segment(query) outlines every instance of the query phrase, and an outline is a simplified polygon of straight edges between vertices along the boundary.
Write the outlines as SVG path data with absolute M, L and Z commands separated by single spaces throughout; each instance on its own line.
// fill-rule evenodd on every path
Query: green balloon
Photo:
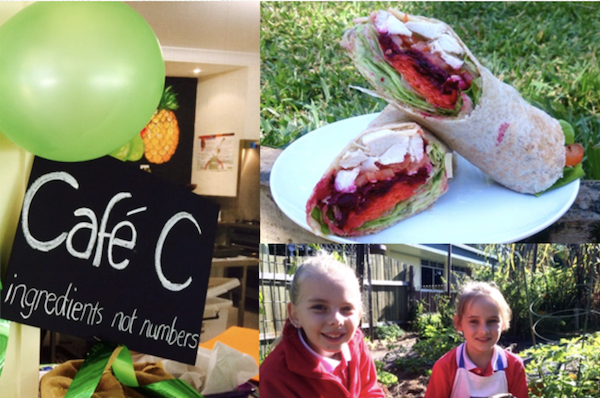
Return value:
M 121 2 L 69 1 L 65 2 L 37 2 L 25 8 L 0 26 L 0 131 L 17 145 L 38 156 L 52 160 L 69 162 L 91 160 L 108 154 L 125 144 L 141 131 L 156 110 L 164 88 L 165 67 L 159 42 L 150 26 L 135 10 Z

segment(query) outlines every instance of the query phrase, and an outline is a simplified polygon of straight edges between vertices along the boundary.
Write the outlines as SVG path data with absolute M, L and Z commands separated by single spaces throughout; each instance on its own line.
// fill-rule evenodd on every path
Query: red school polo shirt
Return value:
M 456 358 L 458 346 L 440 358 L 434 365 L 424 398 L 449 398 L 451 395 L 455 377 L 458 367 Z M 506 353 L 507 363 L 505 370 L 509 392 L 517 398 L 528 398 L 528 387 L 522 359 L 513 353 L 503 350 Z M 494 366 L 496 355 L 493 355 L 491 360 L 485 370 L 475 366 L 470 360 L 466 361 L 466 366 L 469 371 L 481 376 L 490 376 L 495 371 Z M 496 345 L 495 350 L 502 350 L 502 348 Z
M 377 383 L 377 377 L 375 365 L 364 342 L 364 337 L 361 331 L 357 330 L 348 345 L 350 353 L 350 359 L 345 370 L 348 376 L 329 372 L 317 357 L 308 352 L 299 337 L 297 331 L 288 320 L 284 328 L 282 340 L 266 358 L 260 366 L 260 392 L 264 398 L 385 398 L 384 393 Z

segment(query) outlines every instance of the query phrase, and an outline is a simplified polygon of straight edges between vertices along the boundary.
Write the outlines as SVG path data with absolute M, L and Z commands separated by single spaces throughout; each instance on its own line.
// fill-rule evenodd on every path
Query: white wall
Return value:
M 419 257 L 407 255 L 407 254 L 397 252 L 389 250 L 386 254 L 388 257 L 393 258 L 400 261 L 405 264 L 413 266 L 414 272 L 414 286 L 421 286 L 421 260 Z
M 247 68 L 248 78 L 246 112 L 245 129 L 245 139 L 258 140 L 260 139 L 260 65 L 252 65 Z
M 260 69 L 258 65 L 248 65 L 232 71 L 199 79 L 196 110 L 195 136 L 231 133 L 235 133 L 235 148 L 239 148 L 239 139 L 259 139 L 259 104 L 260 98 L 259 89 Z M 237 172 L 223 173 L 196 169 L 196 165 L 192 163 L 192 183 L 197 185 L 195 192 L 202 195 L 225 196 L 233 197 L 237 195 Z M 200 141 L 195 137 L 194 144 L 194 153 L 199 149 Z M 238 170 L 239 164 L 236 156 L 234 169 Z

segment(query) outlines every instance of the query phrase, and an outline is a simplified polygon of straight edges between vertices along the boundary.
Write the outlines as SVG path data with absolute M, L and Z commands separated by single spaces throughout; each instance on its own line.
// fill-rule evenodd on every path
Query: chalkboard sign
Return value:
M 3 318 L 67 334 L 124 344 L 133 350 L 193 364 L 199 341 L 219 209 L 217 205 L 186 190 L 112 158 L 106 157 L 88 162 L 62 163 L 35 158 L 9 263 L 1 299 Z

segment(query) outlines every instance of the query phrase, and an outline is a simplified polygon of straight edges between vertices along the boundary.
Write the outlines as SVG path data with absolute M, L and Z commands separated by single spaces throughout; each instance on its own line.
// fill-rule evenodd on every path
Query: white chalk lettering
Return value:
M 156 340 L 163 340 L 170 346 L 175 345 L 182 347 L 187 347 L 193 349 L 198 347 L 199 333 L 190 333 L 184 330 L 178 330 L 176 327 L 177 317 L 174 317 L 171 325 L 163 324 L 155 325 L 150 320 L 145 319 L 140 330 L 139 335 L 148 338 Z M 190 344 L 187 340 L 191 340 Z
M 109 201 L 103 214 L 99 229 L 97 218 L 94 212 L 88 208 L 79 208 L 74 211 L 74 215 L 78 217 L 87 217 L 90 221 L 77 223 L 69 232 L 62 232 L 56 238 L 45 242 L 37 239 L 31 234 L 29 215 L 32 201 L 41 187 L 48 182 L 58 180 L 66 183 L 79 190 L 79 184 L 73 176 L 65 172 L 52 172 L 38 178 L 31 186 L 26 193 L 23 208 L 22 226 L 24 235 L 27 242 L 33 249 L 48 252 L 58 247 L 67 239 L 66 249 L 74 258 L 89 259 L 95 245 L 96 249 L 92 265 L 99 267 L 102 259 L 105 238 L 108 238 L 108 257 L 110 265 L 116 269 L 125 269 L 129 263 L 128 258 L 118 263 L 114 263 L 112 248 L 116 246 L 132 250 L 136 245 L 137 233 L 132 223 L 128 221 L 124 221 L 117 223 L 110 233 L 106 232 L 110 215 L 116 204 L 122 200 L 133 197 L 131 193 L 125 192 L 118 193 Z M 86 249 L 80 253 L 73 247 L 73 238 L 77 232 L 85 228 L 90 231 L 90 237 Z M 128 228 L 131 232 L 131 238 L 127 240 L 116 237 L 117 232 L 123 228 Z M 135 210 L 133 214 L 145 211 L 146 207 Z
M 114 207 L 115 204 L 124 199 L 133 196 L 129 193 L 121 192 L 114 196 L 108 204 L 103 215 L 100 227 L 100 231 L 98 233 L 98 243 L 96 247 L 96 253 L 93 262 L 93 266 L 99 266 L 101 261 L 102 254 L 103 248 L 103 239 L 112 235 L 105 232 L 107 227 L 108 220 L 110 213 Z M 126 266 L 119 269 L 126 268 Z M 112 232 L 115 232 L 114 228 Z M 136 245 L 134 243 L 132 247 Z
M 161 260 L 164 243 L 170 231 L 180 220 L 187 219 L 191 221 L 197 229 L 200 235 L 202 232 L 200 227 L 192 215 L 186 212 L 179 212 L 169 219 L 162 230 L 157 243 L 155 254 L 155 263 L 156 271 L 160 281 L 165 288 L 172 291 L 180 291 L 188 287 L 192 283 L 192 279 L 190 276 L 184 283 L 180 284 L 174 283 L 167 279 L 164 274 L 162 268 Z
M 92 266 L 99 267 L 105 257 L 111 267 L 117 270 L 123 270 L 130 265 L 130 259 L 125 256 L 119 260 L 115 260 L 115 248 L 121 248 L 131 251 L 135 249 L 138 237 L 136 227 L 131 221 L 125 220 L 118 221 L 110 230 L 109 220 L 116 205 L 123 200 L 132 198 L 132 194 L 128 192 L 119 192 L 110 199 L 99 222 L 97 214 L 90 208 L 82 207 L 75 209 L 73 213 L 76 217 L 84 218 L 67 232 L 61 232 L 53 239 L 46 241 L 42 241 L 33 236 L 30 226 L 30 212 L 33 200 L 40 189 L 48 182 L 57 181 L 65 183 L 78 190 L 80 185 L 75 178 L 66 172 L 52 172 L 40 177 L 32 183 L 25 196 L 22 217 L 22 228 L 25 239 L 31 248 L 44 252 L 48 252 L 57 248 L 64 243 L 66 251 L 75 258 L 89 260 L 93 253 Z M 171 217 L 166 223 L 161 231 L 157 241 L 154 256 L 156 273 L 160 282 L 165 289 L 176 292 L 184 290 L 192 284 L 192 276 L 188 277 L 183 283 L 174 282 L 165 275 L 162 262 L 164 244 L 172 230 L 179 222 L 186 220 L 191 221 L 201 236 L 202 231 L 196 219 L 188 212 L 180 211 Z M 75 239 L 77 235 L 90 233 L 85 248 L 75 248 L 74 240 L 85 242 L 86 237 Z M 126 212 L 127 217 L 146 212 L 148 207 L 142 206 Z M 58 297 L 55 302 L 63 301 L 67 298 Z M 63 307 L 62 312 L 67 311 Z
M 16 300 L 22 310 L 20 314 L 24 320 L 31 317 L 34 312 L 39 310 L 50 316 L 62 317 L 72 321 L 80 322 L 84 322 L 90 325 L 96 325 L 101 323 L 103 318 L 102 315 L 103 307 L 100 307 L 99 302 L 94 303 L 84 303 L 68 297 L 73 287 L 71 282 L 67 288 L 65 293 L 59 296 L 52 292 L 46 290 L 29 287 L 24 284 L 10 285 L 4 300 L 5 303 L 12 305 Z
M 122 312 L 116 313 L 110 326 L 114 328 L 116 323 L 118 331 L 123 331 L 127 332 L 131 334 L 133 331 L 133 325 L 137 316 L 137 309 L 135 309 L 132 315 L 126 315 Z
M 48 182 L 55 180 L 66 182 L 74 188 L 78 189 L 79 185 L 76 179 L 66 172 L 53 172 L 40 177 L 31 185 L 26 194 L 24 200 L 22 214 L 22 227 L 27 243 L 33 248 L 45 252 L 52 250 L 62 244 L 67 237 L 67 233 L 65 231 L 52 240 L 44 242 L 38 240 L 33 237 L 29 228 L 29 212 L 32 201 L 37 192 L 42 186 Z
M 67 246 L 67 250 L 73 257 L 83 259 L 89 259 L 94 245 L 96 241 L 96 237 L 98 229 L 98 225 L 96 216 L 94 212 L 87 208 L 81 208 L 74 211 L 74 216 L 86 216 L 90 219 L 90 223 L 81 222 L 74 226 L 68 234 L 66 245 Z M 85 252 L 78 252 L 74 249 L 72 241 L 73 241 L 73 236 L 80 230 L 85 228 L 90 230 L 90 237 Z
M 122 221 L 117 224 L 114 228 L 110 236 L 108 247 L 109 259 L 109 264 L 114 268 L 120 270 L 125 269 L 129 264 L 129 259 L 125 259 L 119 263 L 115 263 L 113 257 L 113 246 L 118 246 L 132 250 L 135 246 L 135 244 L 137 237 L 137 232 L 134 226 L 131 222 L 127 221 Z M 116 237 L 117 233 L 121 228 L 128 228 L 131 232 L 132 236 L 130 240 L 126 240 L 122 239 Z

